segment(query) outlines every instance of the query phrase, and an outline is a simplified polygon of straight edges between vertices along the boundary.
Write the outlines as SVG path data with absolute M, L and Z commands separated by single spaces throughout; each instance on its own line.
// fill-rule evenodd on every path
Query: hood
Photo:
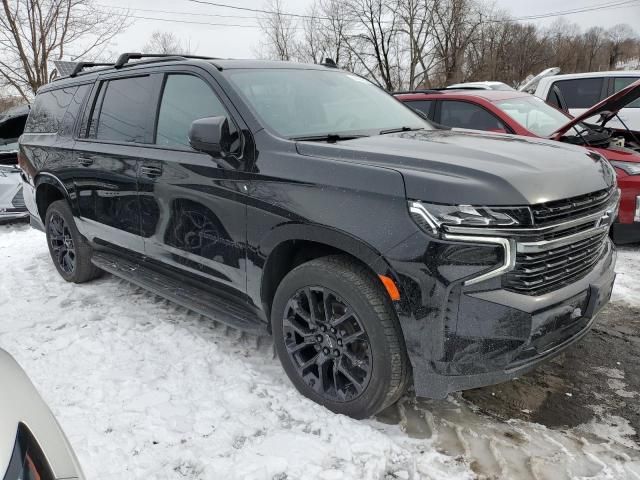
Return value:
M 510 135 L 501 135 L 465 130 L 425 130 L 367 137 L 332 144 L 305 142 L 299 142 L 296 147 L 301 155 L 328 157 L 380 166 L 398 171 L 404 176 L 407 198 L 446 204 L 498 205 L 527 205 L 562 199 L 589 193 L 610 187 L 615 182 L 612 170 L 601 156 L 586 149 L 548 140 Z
M 555 141 L 561 137 L 570 129 L 577 124 L 591 117 L 600 115 L 601 119 L 599 123 L 603 126 L 609 121 L 617 115 L 620 110 L 640 97 L 640 79 L 600 102 L 580 115 L 572 119 L 566 124 L 554 132 L 551 136 Z
M 38 443 L 51 467 L 56 478 L 83 478 L 74 454 L 71 450 L 68 443 L 57 422 L 29 379 L 21 368 L 8 353 L 0 348 L 0 377 L 3 383 L 2 393 L 0 397 L 0 478 L 4 477 L 7 468 L 15 445 L 17 431 L 20 423 L 25 424 L 29 429 Z

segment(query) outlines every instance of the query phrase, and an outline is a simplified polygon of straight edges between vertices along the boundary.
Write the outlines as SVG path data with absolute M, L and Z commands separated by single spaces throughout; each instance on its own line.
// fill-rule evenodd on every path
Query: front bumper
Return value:
M 494 384 L 516 378 L 559 353 L 585 335 L 594 323 L 596 315 L 609 299 L 615 278 L 615 246 L 608 240 L 606 250 L 587 275 L 566 286 L 542 295 L 526 295 L 503 289 L 499 278 L 471 286 L 465 286 L 462 281 L 448 281 L 452 276 L 459 277 L 462 267 L 442 266 L 442 253 L 435 258 L 436 249 L 431 246 L 431 253 L 424 251 L 424 237 L 418 235 L 389 253 L 387 260 L 396 272 L 404 299 L 397 308 L 414 374 L 416 395 L 442 399 L 450 392 Z M 450 259 L 455 255 L 450 245 L 437 247 Z M 421 242 L 423 253 L 417 254 Z
M 616 244 L 620 245 L 640 242 L 640 222 L 624 223 L 617 222 L 612 225 L 611 232 L 611 237 Z

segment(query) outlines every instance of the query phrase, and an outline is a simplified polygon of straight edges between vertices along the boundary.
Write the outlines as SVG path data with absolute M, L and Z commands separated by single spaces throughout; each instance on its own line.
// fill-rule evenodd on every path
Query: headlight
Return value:
M 44 455 L 31 433 L 25 425 L 20 423 L 18 429 L 16 440 L 14 448 L 7 471 L 4 477 L 5 480 L 53 480 L 54 478 L 50 468 L 47 463 Z
M 624 171 L 629 175 L 640 175 L 640 163 L 636 163 L 619 161 L 609 161 L 613 166 L 620 169 Z
M 461 205 L 448 205 L 434 204 L 418 201 L 409 201 L 409 209 L 415 221 L 426 231 L 434 234 L 438 234 L 442 226 L 491 227 L 504 227 L 531 226 L 531 214 L 528 207 L 496 207 Z

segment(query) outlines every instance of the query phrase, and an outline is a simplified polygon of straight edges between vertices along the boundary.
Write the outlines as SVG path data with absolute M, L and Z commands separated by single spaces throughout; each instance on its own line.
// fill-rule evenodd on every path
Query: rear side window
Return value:
M 71 87 L 48 91 L 38 94 L 36 97 L 26 124 L 25 132 L 30 133 L 58 133 L 61 123 L 78 87 Z
M 72 136 L 76 122 L 81 112 L 81 108 L 85 98 L 89 91 L 91 86 L 89 84 L 85 84 L 78 87 L 70 103 L 64 116 L 60 127 L 59 134 L 63 136 Z
M 599 78 L 588 78 L 568 80 L 562 80 L 554 83 L 559 89 L 566 104 L 567 108 L 590 108 L 602 100 L 602 91 L 604 79 L 601 77 Z
M 431 110 L 434 102 L 429 100 L 419 100 L 415 101 L 410 101 L 406 104 L 413 109 L 424 114 L 430 119 L 432 119 Z
M 191 148 L 188 139 L 188 132 L 192 122 L 198 119 L 217 116 L 226 116 L 229 120 L 230 127 L 233 132 L 231 120 L 225 109 L 210 86 L 201 79 L 193 75 L 179 74 L 172 74 L 167 77 L 164 89 L 158 117 L 156 139 L 155 143 L 159 145 L 177 147 Z
M 616 77 L 614 80 L 614 93 L 615 93 L 635 82 L 640 80 L 640 77 Z M 628 105 L 624 108 L 640 108 L 640 99 L 638 99 Z
M 94 109 L 94 118 L 89 129 L 90 136 L 100 140 L 141 143 L 147 143 L 150 137 L 149 128 L 153 86 L 150 76 L 137 77 L 117 79 L 108 81 L 102 84 L 100 93 Z
M 442 101 L 441 106 L 441 124 L 449 127 L 471 129 L 490 131 L 501 130 L 506 130 L 504 124 L 496 117 L 483 108 L 479 106 L 466 102 L 458 101 Z

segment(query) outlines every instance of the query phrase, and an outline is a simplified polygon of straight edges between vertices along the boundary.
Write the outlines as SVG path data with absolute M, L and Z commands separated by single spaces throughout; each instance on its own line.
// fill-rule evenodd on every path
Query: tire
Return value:
M 50 254 L 55 267 L 64 280 L 75 283 L 83 283 L 98 277 L 102 272 L 91 263 L 92 249 L 86 240 L 79 232 L 75 224 L 71 210 L 66 200 L 59 200 L 54 202 L 48 207 L 45 217 L 45 231 Z
M 358 419 L 370 417 L 397 401 L 407 386 L 410 368 L 400 327 L 391 301 L 381 282 L 363 265 L 348 257 L 336 255 L 319 258 L 300 265 L 287 274 L 276 291 L 271 314 L 272 329 L 276 351 L 286 373 L 294 385 L 303 395 L 333 411 Z

